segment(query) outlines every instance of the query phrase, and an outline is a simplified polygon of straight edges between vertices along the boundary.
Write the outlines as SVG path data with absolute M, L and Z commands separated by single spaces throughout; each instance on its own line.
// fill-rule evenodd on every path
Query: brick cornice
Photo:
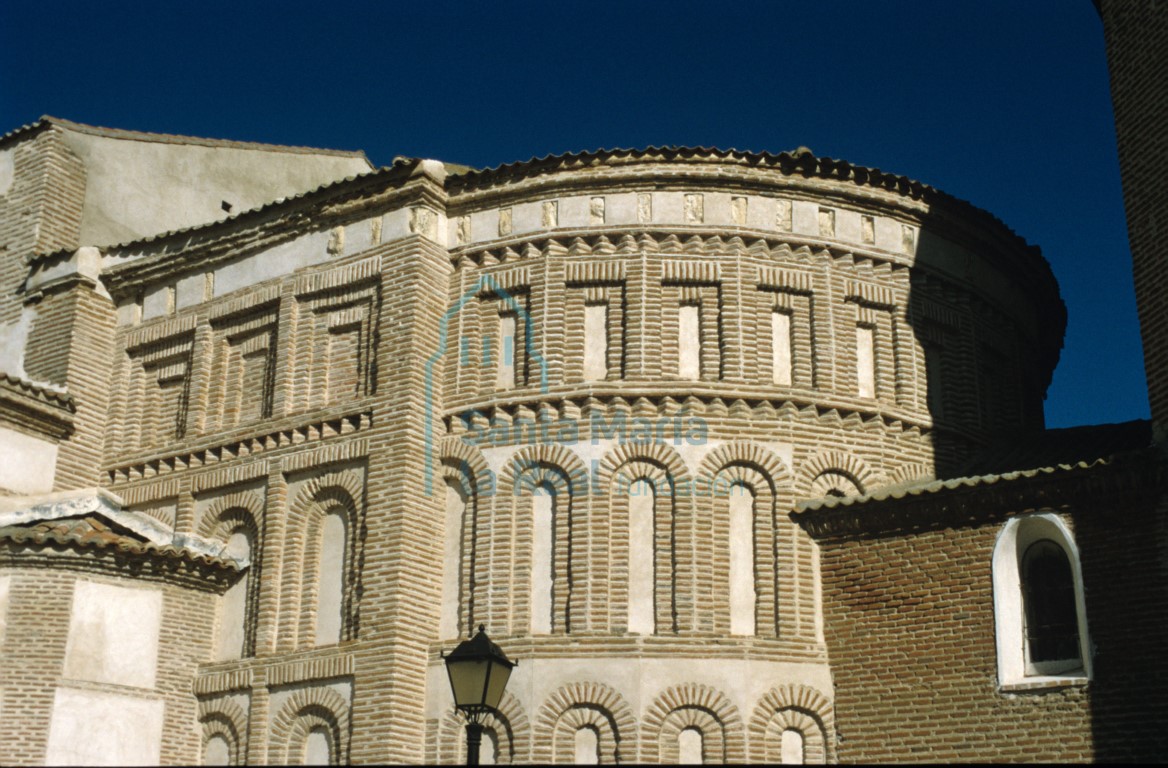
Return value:
M 102 273 L 102 282 L 115 299 L 126 296 L 147 285 L 175 278 L 194 269 L 205 269 L 236 258 L 284 243 L 306 234 L 407 205 L 427 205 L 444 210 L 446 199 L 440 183 L 418 169 L 422 161 L 408 161 L 373 173 L 336 183 L 292 199 L 271 204 L 220 222 L 164 234 L 133 243 L 111 247 L 105 251 L 107 263 L 116 262 Z
M 7 374 L 0 374 L 0 423 L 6 423 L 25 431 L 57 439 L 63 438 L 72 433 L 76 404 L 70 395 L 53 391 Z

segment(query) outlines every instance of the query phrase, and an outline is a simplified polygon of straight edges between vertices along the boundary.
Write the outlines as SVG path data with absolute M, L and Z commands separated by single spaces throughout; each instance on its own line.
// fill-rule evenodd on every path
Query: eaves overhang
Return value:
M 1156 449 L 1151 447 L 1093 460 L 1003 473 L 893 485 L 860 496 L 830 497 L 800 503 L 789 516 L 816 540 L 841 540 L 873 538 L 979 525 L 1034 509 L 1062 509 L 1104 497 L 1120 497 L 1129 500 L 1158 493 L 1168 479 Z

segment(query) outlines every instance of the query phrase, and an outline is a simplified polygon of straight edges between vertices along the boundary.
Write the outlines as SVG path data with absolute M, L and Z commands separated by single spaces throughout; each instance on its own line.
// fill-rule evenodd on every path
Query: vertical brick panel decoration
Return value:
M 384 265 L 378 358 L 377 428 L 371 436 L 367 496 L 370 505 L 364 567 L 360 648 L 356 664 L 366 671 L 353 701 L 353 728 L 363 736 L 353 747 L 353 762 L 417 762 L 423 759 L 426 676 L 428 644 L 437 638 L 441 593 L 442 537 L 433 534 L 444 514 L 445 492 L 437 462 L 431 492 L 427 494 L 425 428 L 426 363 L 439 348 L 438 330 L 447 306 L 446 298 L 450 269 L 447 251 L 422 238 L 410 238 L 380 254 Z M 432 371 L 436 398 L 441 396 L 442 368 Z M 458 355 L 457 345 L 447 346 L 445 365 Z M 435 431 L 443 423 L 436 413 Z

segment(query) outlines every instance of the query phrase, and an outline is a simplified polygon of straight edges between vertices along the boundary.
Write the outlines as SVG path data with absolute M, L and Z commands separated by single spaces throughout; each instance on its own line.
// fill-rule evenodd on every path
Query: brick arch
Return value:
M 214 499 L 201 516 L 196 534 L 205 539 L 226 541 L 225 532 L 228 537 L 238 528 L 229 526 L 231 530 L 222 530 L 226 514 L 238 510 L 245 511 L 258 542 L 258 536 L 261 530 L 260 522 L 263 518 L 264 499 L 258 492 L 250 490 L 235 492 L 220 496 Z
M 686 727 L 695 727 L 702 731 L 704 752 L 716 758 L 712 762 L 737 763 L 746 762 L 746 749 L 742 722 L 737 709 L 723 693 L 709 686 L 687 683 L 672 687 L 660 694 L 646 712 L 642 730 L 643 760 L 650 762 L 677 763 L 679 759 L 677 737 Z
M 317 498 L 325 491 L 330 491 L 334 493 L 343 492 L 348 498 L 354 508 L 359 507 L 359 502 L 364 499 L 364 478 L 363 473 L 350 469 L 338 471 L 334 471 L 311 478 L 301 488 L 290 508 L 304 508 L 316 502 Z
M 452 470 L 462 476 L 459 480 L 464 483 L 464 490 L 472 490 L 479 495 L 490 495 L 494 490 L 494 476 L 479 448 L 457 437 L 444 437 L 438 443 L 438 453 L 445 477 L 456 477 L 453 473 L 447 474 L 448 470 Z M 466 483 L 471 487 L 466 489 Z
M 822 477 L 834 475 L 845 479 L 852 484 L 861 495 L 878 482 L 878 477 L 861 459 L 852 454 L 836 450 L 829 450 L 818 454 L 805 464 L 799 473 L 797 488 L 799 498 L 817 498 L 816 484 Z M 827 485 L 828 490 L 833 486 Z
M 223 737 L 229 745 L 229 765 L 243 765 L 246 761 L 247 716 L 243 709 L 234 701 L 225 698 L 213 701 L 200 699 L 198 707 L 198 720 L 203 728 L 201 748 L 204 752 L 210 739 L 217 735 Z
M 470 585 L 471 609 L 468 627 L 483 622 L 512 634 L 528 634 L 532 625 L 531 571 L 533 544 L 533 491 L 536 486 L 549 484 L 557 495 L 552 558 L 555 567 L 552 588 L 552 633 L 570 632 L 576 609 L 572 585 L 578 582 L 577 552 L 581 518 L 589 506 L 587 472 L 581 459 L 563 446 L 540 444 L 517 450 L 500 474 L 499 488 L 488 508 L 478 510 L 490 525 L 484 526 L 476 518 L 475 531 L 490 530 L 491 543 L 484 545 L 464 539 L 464 551 L 473 551 L 473 558 L 468 558 L 468 573 L 463 576 L 464 583 Z
M 810 763 L 834 762 L 834 709 L 830 700 L 820 691 L 805 685 L 789 684 L 773 688 L 763 696 L 753 713 L 748 728 L 751 744 L 751 762 L 780 762 L 780 738 L 783 730 L 792 729 L 799 731 L 803 735 L 805 762 Z
M 300 647 L 315 646 L 314 627 L 318 596 L 318 576 L 313 565 L 319 561 L 322 529 L 326 516 L 339 508 L 345 521 L 347 538 L 344 568 L 341 642 L 357 638 L 364 538 L 364 474 L 356 469 L 346 469 L 315 476 L 305 482 L 288 508 L 288 530 L 284 561 L 286 571 L 284 592 L 287 603 L 286 624 L 282 622 L 281 633 L 296 638 Z
M 500 488 L 513 493 L 517 490 L 516 483 L 523 478 L 524 474 L 537 467 L 546 467 L 558 469 L 568 481 L 568 490 L 572 495 L 581 496 L 587 494 L 587 469 L 580 457 L 562 445 L 542 443 L 525 447 L 516 452 L 507 463 L 500 476 Z
M 928 465 L 918 462 L 902 464 L 895 469 L 888 478 L 888 484 L 891 485 L 913 481 L 921 481 L 933 479 L 934 475 L 933 471 Z
M 600 683 L 571 683 L 560 688 L 548 697 L 537 715 L 533 741 L 532 758 L 535 763 L 574 763 L 574 733 L 581 727 L 591 727 L 597 730 L 601 762 L 635 762 L 637 755 L 636 722 L 631 709 L 623 696 L 613 688 Z
M 688 468 L 675 449 L 662 442 L 653 442 L 649 443 L 626 443 L 614 447 L 604 456 L 599 465 L 599 477 L 603 484 L 609 484 L 617 470 L 633 461 L 647 462 L 666 469 L 675 482 L 689 482 L 691 478 Z
M 612 448 L 600 462 L 597 480 L 606 493 L 593 501 L 589 514 L 586 570 L 582 576 L 590 588 L 589 628 L 601 631 L 628 631 L 628 607 L 629 565 L 633 554 L 628 552 L 630 505 L 628 491 L 635 482 L 646 480 L 655 488 L 654 537 L 655 582 L 654 621 L 656 634 L 678 632 L 694 611 L 697 566 L 692 557 L 681 556 L 688 550 L 681 536 L 694 527 L 697 514 L 693 494 L 694 485 L 688 469 L 676 450 L 665 443 L 625 443 Z
M 304 745 L 311 730 L 317 727 L 325 728 L 332 738 L 334 764 L 347 764 L 349 760 L 349 746 L 350 726 L 348 702 L 334 689 L 322 687 L 313 687 L 296 691 L 292 694 L 272 721 L 271 730 L 271 748 L 275 754 L 273 762 L 281 764 L 295 764 L 302 759 Z
M 735 441 L 721 445 L 711 451 L 701 462 L 698 472 L 699 477 L 712 479 L 729 466 L 746 466 L 756 468 L 770 483 L 772 492 L 777 493 L 779 488 L 792 486 L 793 479 L 792 474 L 784 462 L 767 447 L 747 441 Z
M 493 731 L 496 735 L 498 764 L 515 764 L 531 762 L 531 727 L 526 714 L 517 698 L 509 693 L 505 693 L 497 711 L 486 715 L 482 721 L 484 727 Z M 439 723 L 438 746 L 440 763 L 464 765 L 466 761 L 465 720 L 456 710 L 450 709 Z

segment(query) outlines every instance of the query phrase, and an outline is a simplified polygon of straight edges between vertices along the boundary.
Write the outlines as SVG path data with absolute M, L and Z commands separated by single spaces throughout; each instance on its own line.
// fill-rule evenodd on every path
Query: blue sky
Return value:
M 130 129 L 366 151 L 375 164 L 387 164 L 397 155 L 431 157 L 481 167 L 557 152 L 610 147 L 681 144 L 776 152 L 797 147 L 916 178 L 987 209 L 1045 252 L 1057 276 L 1070 316 L 1063 355 L 1046 402 L 1048 426 L 1062 426 L 1148 417 L 1101 25 L 1089 0 L 898 2 L 570 2 L 240 2 L 236 3 L 78 2 L 6 2 L 0 13 L 0 133 L 49 114 L 82 122 Z

